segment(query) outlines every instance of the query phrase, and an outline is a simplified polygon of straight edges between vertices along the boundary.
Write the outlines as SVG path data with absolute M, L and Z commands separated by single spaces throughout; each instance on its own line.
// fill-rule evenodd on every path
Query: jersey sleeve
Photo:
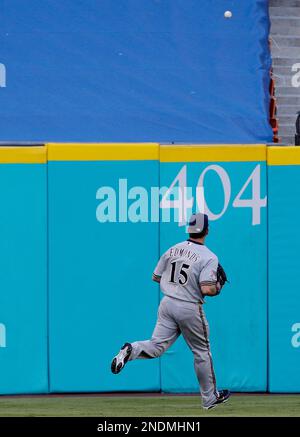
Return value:
M 162 255 L 159 261 L 154 270 L 153 275 L 153 276 L 157 278 L 161 278 L 162 275 L 166 267 L 167 263 L 167 253 L 166 253 Z
M 200 285 L 215 285 L 217 281 L 217 277 L 218 259 L 217 257 L 213 257 L 215 258 L 210 258 L 201 271 L 200 276 Z

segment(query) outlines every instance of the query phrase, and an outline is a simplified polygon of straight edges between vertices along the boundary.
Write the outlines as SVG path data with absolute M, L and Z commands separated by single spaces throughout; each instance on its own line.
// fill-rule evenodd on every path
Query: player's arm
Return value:
M 201 291 L 203 296 L 205 295 L 210 296 L 214 296 L 218 294 L 219 294 L 219 289 L 217 284 L 213 284 L 215 285 L 201 285 Z
M 160 283 L 161 279 L 161 276 L 157 275 L 153 273 L 152 276 L 152 280 L 155 282 Z
M 200 274 L 200 283 L 201 291 L 203 296 L 214 296 L 218 294 L 219 294 L 219 285 L 217 282 L 217 277 L 218 259 L 219 258 L 215 257 L 209 260 L 202 270 Z
M 167 253 L 166 253 L 161 256 L 161 257 L 152 275 L 152 280 L 155 282 L 160 283 L 161 279 L 162 276 L 167 264 Z

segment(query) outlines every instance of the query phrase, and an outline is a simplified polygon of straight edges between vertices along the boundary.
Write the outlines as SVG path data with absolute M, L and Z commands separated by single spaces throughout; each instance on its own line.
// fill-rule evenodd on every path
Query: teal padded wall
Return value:
M 268 230 L 269 296 L 269 388 L 271 392 L 300 392 L 299 364 L 300 360 L 300 292 L 298 280 L 300 242 L 299 237 L 300 178 L 300 164 L 295 161 L 294 165 L 291 161 L 288 165 L 269 165 L 268 170 L 268 190 L 269 194 L 268 219 L 269 226 Z
M 210 222 L 210 232 L 206 243 L 208 247 L 218 255 L 219 259 L 229 276 L 230 284 L 226 285 L 220 296 L 213 298 L 206 298 L 204 308 L 210 327 L 210 337 L 218 388 L 228 388 L 234 391 L 265 391 L 267 386 L 267 258 L 266 160 L 249 162 L 219 162 L 220 158 L 215 161 L 207 162 L 162 162 L 161 167 L 161 185 L 169 187 L 179 173 L 185 174 L 187 186 L 191 187 L 191 194 L 194 198 L 193 205 L 189 211 L 196 210 L 195 191 L 200 176 L 205 171 L 204 184 L 204 192 L 207 205 L 213 214 L 219 214 L 225 208 L 221 217 Z M 194 392 L 200 390 L 194 372 L 192 354 L 181 338 L 162 358 L 162 390 L 166 392 Z M 161 254 L 173 244 L 188 238 L 184 227 L 178 226 L 178 223 L 162 223 L 160 229 Z M 245 189 L 240 199 L 252 199 L 252 207 L 234 207 L 233 203 L 244 185 Z M 219 173 L 223 179 L 228 197 L 228 206 L 223 208 L 226 202 Z M 250 183 L 245 184 L 254 170 L 255 175 Z M 260 202 L 259 198 L 263 199 L 264 207 L 257 208 Z M 256 220 L 260 222 L 253 225 L 253 218 L 256 213 Z M 208 160 L 202 153 L 203 161 Z M 252 191 L 254 186 L 256 196 Z
M 208 299 L 204 307 L 211 328 L 211 345 L 219 389 L 224 387 L 239 391 L 300 392 L 298 369 L 300 345 L 299 295 L 297 282 L 298 224 L 300 165 L 297 148 L 268 148 L 268 171 L 264 155 L 246 159 L 240 146 L 241 160 L 235 154 L 222 161 L 222 157 L 211 157 L 207 147 L 204 157 L 189 148 L 184 149 L 184 158 L 179 160 L 175 150 L 162 146 L 160 165 L 157 154 L 151 158 L 134 158 L 126 150 L 121 159 L 51 159 L 48 165 L 48 219 L 47 214 L 47 170 L 45 149 L 43 162 L 10 162 L 0 157 L 1 206 L 0 231 L 2 250 L 0 254 L 0 394 L 43 393 L 49 392 L 134 391 L 197 392 L 198 385 L 194 372 L 192 354 L 181 339 L 159 360 L 145 360 L 132 363 L 117 377 L 110 373 L 111 358 L 124 342 L 150 338 L 154 326 L 159 299 L 158 286 L 151 282 L 151 274 L 159 256 L 169 246 L 186 237 L 185 228 L 177 223 L 99 223 L 97 212 L 102 199 L 97 198 L 98 188 L 108 186 L 119 189 L 119 180 L 128 178 L 128 192 L 134 187 L 144 187 L 149 194 L 152 185 L 170 187 L 173 181 L 190 187 L 194 199 L 186 215 L 195 209 L 195 190 L 202 180 L 208 207 L 218 218 L 212 217 L 207 245 L 217 253 L 229 276 L 230 282 L 219 297 Z M 131 211 L 136 199 L 130 191 L 126 212 Z M 47 266 L 49 275 L 49 307 L 47 307 Z M 49 260 L 47 264 L 47 219 Z M 116 197 L 117 214 L 120 215 L 120 206 Z M 288 372 L 282 370 L 282 362 L 287 364 Z M 268 189 L 268 214 L 265 206 Z M 287 286 L 288 279 L 293 281 L 294 286 Z M 148 198 L 148 213 L 152 207 Z M 283 154 L 277 159 L 276 150 Z M 49 357 L 47 352 L 49 335 Z
M 0 261 L 0 394 L 43 393 L 48 392 L 47 347 L 47 228 L 46 163 L 0 163 L 0 195 L 1 199 L 0 214 L 0 238 L 1 244 Z M 3 154 L 0 149 L 0 161 Z
M 142 186 L 150 190 L 150 186 L 158 186 L 159 168 L 158 160 L 139 160 L 119 161 L 117 156 L 114 161 L 53 161 L 49 161 L 49 253 L 50 335 L 50 388 L 51 392 L 118 391 L 123 390 L 130 391 L 141 390 L 160 391 L 159 360 L 143 361 L 131 363 L 120 375 L 112 375 L 110 368 L 111 361 L 124 342 L 148 338 L 151 334 L 155 322 L 159 297 L 158 285 L 151 281 L 152 272 L 158 257 L 158 223 L 131 222 L 101 223 L 96 219 L 96 212 L 101 200 L 95 198 L 99 187 L 108 186 L 118 190 L 119 179 L 128 178 L 128 190 L 134 186 Z M 132 204 L 133 200 L 128 200 L 128 208 Z

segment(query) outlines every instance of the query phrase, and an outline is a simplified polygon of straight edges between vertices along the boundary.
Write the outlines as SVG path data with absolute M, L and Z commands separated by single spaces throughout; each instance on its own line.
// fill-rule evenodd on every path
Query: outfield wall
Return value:
M 300 239 L 299 231 L 300 193 L 300 147 L 294 147 L 282 148 L 278 147 L 270 147 L 268 151 L 268 189 L 269 199 L 268 214 L 269 218 L 268 223 L 268 263 L 269 279 L 268 283 L 269 305 L 269 386 L 271 392 L 300 392 L 299 362 L 300 358 L 300 288 L 298 284 Z M 283 362 L 287 370 L 283 372 Z
M 184 221 L 191 211 L 204 205 L 199 187 L 204 187 L 206 207 L 211 220 L 208 246 L 217 253 L 231 280 L 220 296 L 206 300 L 205 309 L 210 326 L 212 350 L 219 388 L 226 387 L 234 391 L 300 391 L 300 382 L 297 374 L 300 339 L 300 327 L 297 276 L 297 251 L 300 241 L 297 233 L 300 169 L 300 149 L 259 145 L 202 145 L 172 146 L 147 143 L 143 144 L 49 144 L 44 147 L 0 147 L 1 220 L 0 329 L 0 393 L 134 391 L 198 392 L 191 353 L 181 338 L 161 359 L 133 361 L 119 376 L 110 373 L 111 358 L 123 342 L 149 338 L 152 332 L 160 297 L 158 285 L 151 281 L 151 274 L 160 254 L 177 241 L 186 238 Z M 168 197 L 168 189 L 173 186 L 190 187 L 179 209 L 174 208 L 174 199 Z M 167 187 L 159 210 L 151 195 L 151 187 Z M 171 205 L 171 215 L 182 214 L 179 221 L 164 222 L 162 218 Z M 107 199 L 115 199 L 115 210 L 108 207 Z M 283 361 L 288 365 L 288 374 L 282 372 Z M 286 287 L 287 278 L 292 278 L 293 286 Z M 146 205 L 140 200 L 148 194 Z M 111 221 L 102 222 L 105 216 Z
M 48 335 L 47 320 L 47 171 L 47 152 L 45 147 L 0 147 L 0 194 L 1 198 L 0 231 L 1 248 L 0 253 L 0 394 L 35 393 L 48 393 L 48 348 L 47 339 Z
M 208 299 L 204 307 L 210 324 L 212 352 L 215 360 L 215 369 L 220 387 L 229 387 L 237 391 L 265 391 L 267 386 L 266 358 L 267 354 L 266 324 L 267 318 L 267 298 L 266 217 L 266 207 L 258 208 L 239 204 L 239 197 L 246 199 L 254 198 L 251 191 L 256 184 L 257 197 L 266 198 L 266 146 L 254 146 L 243 146 L 167 147 L 161 147 L 161 157 L 160 176 L 161 185 L 169 186 L 179 174 L 186 179 L 181 182 L 192 188 L 193 210 L 196 204 L 196 186 L 204 186 L 206 203 L 209 210 L 210 219 L 214 218 L 210 225 L 210 234 L 207 240 L 208 246 L 217 253 L 230 278 L 230 284 L 217 299 Z M 193 360 L 191 354 L 181 338 L 162 358 L 162 390 L 167 391 L 198 391 L 198 385 L 193 370 Z M 173 223 L 161 223 L 160 232 L 161 253 L 165 251 L 169 246 L 186 237 L 185 228 Z M 251 265 L 251 276 L 244 280 Z
M 56 392 L 143 390 L 158 391 L 160 387 L 159 361 L 136 363 L 128 368 L 127 378 L 116 378 L 110 371 L 111 358 L 127 338 L 134 340 L 136 335 L 147 338 L 155 322 L 158 303 L 158 287 L 151 282 L 151 271 L 159 255 L 159 223 L 134 223 L 126 221 L 127 209 L 125 205 L 117 210 L 118 215 L 122 214 L 121 222 L 99 223 L 101 196 L 113 189 L 118 190 L 118 179 L 128 179 L 128 186 L 142 186 L 149 190 L 151 186 L 157 186 L 159 177 L 158 144 L 141 145 L 92 145 L 85 149 L 86 145 L 63 146 L 50 144 L 48 148 L 49 250 L 49 282 L 50 390 Z M 101 187 L 110 187 L 101 194 Z

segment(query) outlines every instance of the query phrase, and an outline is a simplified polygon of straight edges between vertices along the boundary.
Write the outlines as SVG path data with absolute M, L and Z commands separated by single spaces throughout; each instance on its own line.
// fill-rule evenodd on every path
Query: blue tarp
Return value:
M 272 131 L 268 121 L 270 55 L 268 45 L 269 20 L 267 0 L 129 0 L 1 0 L 0 62 L 6 68 L 6 87 L 0 87 L 0 141 L 134 141 L 236 143 L 268 142 L 272 140 Z M 234 13 L 231 19 L 224 18 L 226 8 Z

